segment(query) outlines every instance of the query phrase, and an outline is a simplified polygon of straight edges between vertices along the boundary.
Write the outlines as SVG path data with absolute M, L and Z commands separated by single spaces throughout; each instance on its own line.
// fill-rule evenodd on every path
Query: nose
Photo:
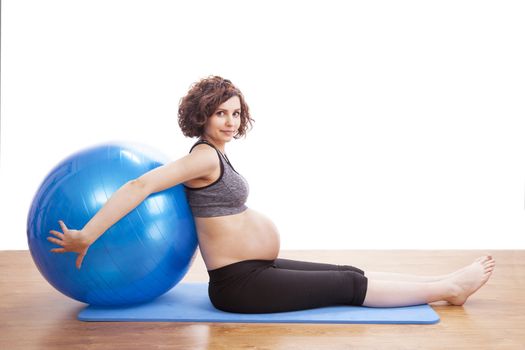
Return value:
M 227 115 L 226 118 L 226 124 L 229 125 L 233 125 L 233 122 L 234 120 L 232 115 Z

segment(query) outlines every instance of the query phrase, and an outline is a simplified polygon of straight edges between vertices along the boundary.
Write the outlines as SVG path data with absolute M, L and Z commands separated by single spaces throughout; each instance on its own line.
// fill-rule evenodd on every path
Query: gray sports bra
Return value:
M 194 188 L 184 185 L 187 198 L 193 214 L 196 217 L 213 217 L 237 214 L 247 209 L 245 203 L 247 199 L 249 191 L 249 187 L 247 182 L 233 167 L 226 156 L 221 153 L 216 147 L 206 140 L 199 140 L 190 148 L 190 152 L 199 144 L 206 144 L 214 148 L 218 155 L 220 163 L 220 175 L 218 179 L 212 183 L 204 187 Z

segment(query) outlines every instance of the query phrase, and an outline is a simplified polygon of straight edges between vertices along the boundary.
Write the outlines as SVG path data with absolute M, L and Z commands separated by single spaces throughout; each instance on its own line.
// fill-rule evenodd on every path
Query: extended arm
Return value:
M 79 269 L 90 245 L 94 242 L 113 225 L 135 208 L 151 194 L 161 191 L 192 179 L 204 177 L 212 173 L 219 165 L 215 151 L 210 147 L 202 148 L 197 147 L 193 152 L 178 160 L 156 168 L 135 179 L 128 182 L 118 189 L 108 200 L 104 205 L 86 224 L 82 230 L 69 229 L 61 220 L 60 225 L 63 232 L 53 230 L 49 232 L 55 236 L 47 239 L 61 247 L 50 250 L 56 253 L 75 252 L 79 254 L 77 260 L 77 265 Z
M 97 213 L 84 227 L 85 236 L 90 244 L 97 240 L 105 231 L 136 207 L 151 194 L 161 191 L 187 181 L 193 179 L 205 176 L 211 173 L 217 165 L 217 158 L 215 154 L 209 150 L 205 150 L 199 149 L 176 161 L 156 168 L 146 173 L 140 177 L 125 184 L 114 193 L 103 207 Z

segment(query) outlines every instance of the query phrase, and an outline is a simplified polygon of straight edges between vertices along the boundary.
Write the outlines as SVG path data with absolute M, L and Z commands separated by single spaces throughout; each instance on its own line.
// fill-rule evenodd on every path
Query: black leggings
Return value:
M 237 313 L 267 313 L 291 311 L 338 305 L 362 305 L 365 298 L 368 281 L 361 269 L 350 266 L 297 261 L 284 259 L 274 260 L 247 260 L 238 262 L 216 269 L 208 271 L 210 278 L 208 291 L 211 302 L 218 310 Z

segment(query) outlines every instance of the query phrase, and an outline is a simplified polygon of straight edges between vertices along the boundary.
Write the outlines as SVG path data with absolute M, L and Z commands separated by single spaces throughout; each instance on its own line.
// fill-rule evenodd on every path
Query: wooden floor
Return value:
M 432 325 L 378 325 L 274 324 L 176 323 L 140 323 L 82 322 L 75 319 L 78 313 L 86 305 L 70 299 L 55 291 L 39 274 L 28 251 L 0 251 L 0 349 L 84 349 L 88 348 L 107 349 L 346 349 L 352 348 L 393 349 L 525 349 L 525 308 L 523 298 L 525 286 L 525 251 L 490 251 L 498 263 L 491 280 L 462 307 L 444 305 L 440 303 L 432 305 L 441 318 L 440 323 Z M 280 257 L 338 264 L 349 264 L 368 270 L 430 274 L 448 273 L 467 264 L 487 251 L 397 251 L 282 251 Z M 199 255 L 183 282 L 207 281 L 208 274 Z

